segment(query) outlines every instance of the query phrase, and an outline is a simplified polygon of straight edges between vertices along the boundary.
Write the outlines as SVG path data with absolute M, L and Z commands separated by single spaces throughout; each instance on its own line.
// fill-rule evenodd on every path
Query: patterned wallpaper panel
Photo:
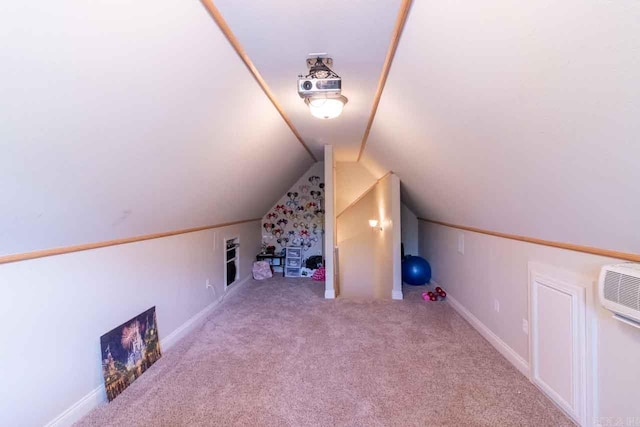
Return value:
M 303 260 L 313 255 L 323 255 L 324 211 L 324 169 L 322 161 L 314 164 L 272 208 L 262 219 L 262 239 L 264 246 L 276 246 L 276 252 L 280 252 L 282 248 L 289 246 L 301 246 L 303 250 Z

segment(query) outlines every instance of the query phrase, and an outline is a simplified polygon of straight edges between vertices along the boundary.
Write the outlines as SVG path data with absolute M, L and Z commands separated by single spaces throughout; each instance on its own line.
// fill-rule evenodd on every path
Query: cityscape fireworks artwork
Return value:
M 108 400 L 111 401 L 116 397 L 161 357 L 156 318 L 155 307 L 151 308 L 105 334 L 101 337 L 102 363 L 103 373 Z

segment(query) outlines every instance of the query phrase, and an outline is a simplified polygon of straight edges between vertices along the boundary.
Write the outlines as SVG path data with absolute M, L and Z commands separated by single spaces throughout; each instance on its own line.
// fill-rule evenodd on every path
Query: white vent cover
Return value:
M 640 323 L 640 264 L 628 263 L 604 266 L 601 271 L 599 285 L 599 292 L 601 304 L 606 308 L 617 314 L 634 321 Z

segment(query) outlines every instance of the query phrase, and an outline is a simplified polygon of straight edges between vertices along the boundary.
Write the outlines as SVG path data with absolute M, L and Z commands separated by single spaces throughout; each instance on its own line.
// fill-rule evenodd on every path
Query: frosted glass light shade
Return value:
M 341 95 L 337 97 L 310 97 L 305 99 L 305 103 L 309 106 L 310 111 L 313 116 L 322 119 L 331 119 L 339 116 L 342 112 L 344 106 L 349 100 L 345 97 Z

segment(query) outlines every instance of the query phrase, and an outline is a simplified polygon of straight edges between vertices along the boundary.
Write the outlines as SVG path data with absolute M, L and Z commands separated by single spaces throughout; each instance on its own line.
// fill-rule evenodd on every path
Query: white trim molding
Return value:
M 332 145 L 324 145 L 324 166 L 325 199 L 324 208 L 325 212 L 324 217 L 325 224 L 324 229 L 324 243 L 323 250 L 325 257 L 325 298 L 333 300 L 336 296 L 335 285 L 337 281 L 337 263 L 338 255 L 336 252 L 336 227 L 335 204 L 336 193 L 335 190 L 335 159 Z
M 222 243 L 224 253 L 223 258 L 223 276 L 224 280 L 225 292 L 233 285 L 237 284 L 239 279 L 240 271 L 240 239 L 239 235 L 236 235 L 223 238 L 223 245 Z M 227 269 L 227 265 L 231 260 L 227 259 L 228 250 L 227 247 L 227 242 L 231 240 L 236 242 L 235 250 L 235 254 L 232 259 L 236 266 L 236 275 L 233 281 L 228 285 Z
M 72 425 L 86 415 L 92 410 L 107 401 L 104 384 L 102 384 L 84 396 L 45 425 L 45 427 L 67 427 Z M 164 353 L 172 347 L 190 332 L 199 326 L 211 312 L 221 304 L 225 298 L 234 293 L 237 289 L 250 280 L 253 276 L 249 275 L 241 280 L 234 283 L 227 293 L 217 298 L 210 304 L 190 318 L 168 335 L 160 340 L 161 349 Z
M 529 363 L 477 318 L 449 293 L 446 299 L 453 309 L 465 319 L 469 323 L 499 352 L 517 369 L 529 379 Z M 441 286 L 436 282 L 431 279 L 430 285 Z
M 495 348 L 524 375 L 529 377 L 529 363 L 494 333 L 450 294 L 447 294 L 447 299 L 450 305 L 466 320 Z
M 544 264 L 529 262 L 529 301 L 530 335 L 529 351 L 531 371 L 530 380 L 550 398 L 579 425 L 591 425 L 596 413 L 593 383 L 589 377 L 593 375 L 595 359 L 590 347 L 594 345 L 595 336 L 592 336 L 591 318 L 590 314 L 592 301 L 585 290 L 593 288 L 592 281 L 577 274 Z M 557 319 L 569 321 L 568 329 L 571 335 L 571 363 L 572 370 L 569 374 L 571 382 L 571 395 L 568 400 L 557 392 L 540 374 L 541 357 L 546 356 L 548 349 L 540 348 L 539 319 L 539 304 L 540 298 L 538 294 L 540 289 L 547 289 L 547 299 L 550 292 L 569 299 L 570 309 Z
M 87 394 L 64 411 L 55 418 L 45 425 L 45 427 L 66 427 L 72 425 L 101 404 L 107 401 L 107 398 L 104 385 L 100 385 Z
M 401 249 L 402 245 L 401 226 L 401 199 L 400 180 L 397 175 L 390 173 L 389 176 L 391 187 L 391 215 L 392 237 L 392 260 L 393 264 L 392 268 L 393 274 L 392 299 L 399 300 L 403 300 L 402 283 L 402 268 Z
M 233 291 L 246 282 L 251 278 L 251 274 L 239 281 L 236 281 L 230 289 L 226 293 L 219 297 L 199 312 L 197 313 L 168 335 L 161 339 L 161 347 L 162 351 L 166 351 L 172 347 L 190 332 L 200 325 L 203 320 L 229 295 L 233 293 Z
M 190 318 L 167 336 L 161 339 L 161 348 L 163 352 L 171 348 L 185 336 L 201 324 L 204 319 L 226 298 L 231 295 L 241 286 L 250 280 L 253 276 L 249 275 L 244 278 L 233 283 L 233 285 L 224 289 L 226 293 L 219 297 L 199 312 Z

